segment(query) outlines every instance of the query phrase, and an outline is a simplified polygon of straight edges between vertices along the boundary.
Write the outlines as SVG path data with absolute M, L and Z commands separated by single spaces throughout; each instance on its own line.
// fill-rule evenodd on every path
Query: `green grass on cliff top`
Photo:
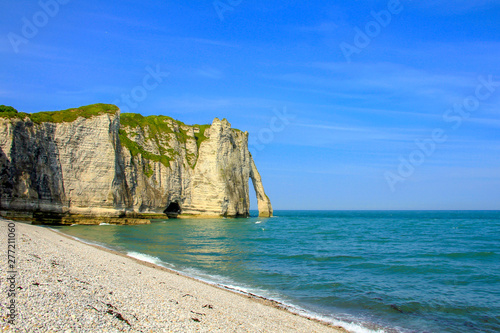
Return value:
M 122 146 L 128 149 L 133 156 L 140 154 L 145 159 L 160 162 L 168 167 L 176 152 L 168 147 L 164 147 L 160 142 L 160 134 L 166 134 L 173 133 L 179 142 L 186 143 L 189 137 L 186 130 L 181 127 L 190 127 L 199 128 L 199 133 L 195 133 L 195 138 L 198 148 L 203 141 L 207 139 L 204 134 L 206 129 L 211 125 L 187 125 L 182 122 L 167 116 L 149 116 L 145 117 L 141 114 L 129 113 L 123 113 L 120 118 L 121 128 L 119 132 L 120 139 Z M 125 128 L 130 128 L 133 135 L 135 129 L 139 127 L 145 135 L 149 135 L 144 139 L 154 141 L 160 150 L 160 155 L 153 154 L 147 151 L 140 145 L 129 137 Z M 178 131 L 174 129 L 176 124 L 178 127 Z
M 187 139 L 190 137 L 182 127 L 191 127 L 199 129 L 199 132 L 193 135 L 199 150 L 201 143 L 207 139 L 204 132 L 212 125 L 208 124 L 200 125 L 196 124 L 191 126 L 167 116 L 149 116 L 145 117 L 140 114 L 128 113 L 123 113 L 120 117 L 121 128 L 119 134 L 122 146 L 127 147 L 133 156 L 141 154 L 145 159 L 162 162 L 166 167 L 173 158 L 174 151 L 168 147 L 162 147 L 159 141 L 159 134 L 174 133 L 180 143 L 186 143 Z M 119 109 L 116 105 L 99 103 L 80 107 L 57 111 L 46 111 L 35 113 L 29 113 L 19 112 L 15 109 L 5 105 L 0 106 L 0 118 L 17 119 L 24 120 L 28 119 L 37 124 L 47 122 L 54 123 L 71 122 L 80 117 L 87 118 L 104 114 L 115 114 Z M 146 126 L 148 135 L 147 140 L 155 140 L 161 150 L 161 155 L 155 155 L 143 150 L 145 149 L 128 137 L 127 132 L 122 128 L 127 127 L 133 129 L 140 127 L 145 134 Z M 171 125 L 176 123 L 179 129 L 174 131 Z
M 186 130 L 181 127 L 188 127 L 199 128 L 199 133 L 195 133 L 194 137 L 199 149 L 200 143 L 208 138 L 204 135 L 206 129 L 212 125 L 187 125 L 180 121 L 167 116 L 160 115 L 156 116 L 149 116 L 145 117 L 141 114 L 129 113 L 122 113 L 120 119 L 121 127 L 126 127 L 135 128 L 140 127 L 144 133 L 146 133 L 145 128 L 148 128 L 149 137 L 147 139 L 157 140 L 159 134 L 174 133 L 180 143 L 185 143 L 189 137 Z M 174 131 L 171 126 L 172 123 L 178 125 L 180 131 Z
M 34 113 L 30 114 L 22 112 L 17 113 L 12 111 L 4 112 L 0 112 L 0 117 L 9 118 L 18 118 L 23 120 L 27 118 L 36 123 L 50 122 L 54 123 L 69 122 L 75 121 L 78 117 L 89 118 L 107 113 L 112 115 L 118 111 L 118 107 L 114 105 L 98 103 L 100 104 L 96 104 L 58 111 L 51 111 Z

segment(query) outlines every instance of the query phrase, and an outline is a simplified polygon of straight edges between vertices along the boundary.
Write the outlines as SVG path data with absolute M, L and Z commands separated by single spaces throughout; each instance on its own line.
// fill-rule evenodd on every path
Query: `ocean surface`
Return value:
M 299 312 L 341 325 L 355 332 L 500 332 L 500 211 L 276 211 L 274 218 L 220 219 L 207 220 L 189 219 L 156 220 L 150 225 L 128 226 L 101 225 L 97 226 L 64 226 L 55 229 L 88 242 L 111 248 L 137 258 L 170 268 L 215 284 L 279 301 Z

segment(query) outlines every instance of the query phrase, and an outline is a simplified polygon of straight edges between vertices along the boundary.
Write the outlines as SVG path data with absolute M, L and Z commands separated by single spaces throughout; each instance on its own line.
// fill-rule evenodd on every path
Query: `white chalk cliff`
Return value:
M 90 106 L 57 112 L 33 114 L 0 114 L 0 211 L 1 215 L 32 214 L 36 217 L 57 216 L 63 224 L 85 221 L 92 224 L 107 218 L 111 223 L 142 223 L 142 219 L 163 217 L 167 215 L 171 217 L 214 217 L 218 216 L 235 217 L 245 217 L 249 215 L 249 178 L 253 182 L 258 202 L 259 216 L 270 217 L 273 212 L 270 201 L 265 193 L 261 179 L 248 148 L 248 133 L 233 129 L 227 120 L 214 119 L 212 125 L 197 125 L 189 126 L 166 116 L 154 116 L 146 117 L 136 114 L 121 114 L 114 105 L 97 104 Z

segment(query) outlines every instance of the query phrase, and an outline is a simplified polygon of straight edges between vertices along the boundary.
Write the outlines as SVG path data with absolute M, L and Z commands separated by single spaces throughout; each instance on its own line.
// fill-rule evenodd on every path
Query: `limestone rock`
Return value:
M 261 177 L 258 171 L 252 158 L 251 157 L 250 165 L 251 169 L 250 170 L 250 176 L 252 180 L 257 197 L 258 207 L 260 217 L 273 217 L 273 209 L 269 197 L 265 194 L 264 189 L 262 182 Z
M 0 115 L 0 210 L 5 215 L 13 212 L 59 214 L 66 221 L 73 221 L 70 216 L 106 217 L 113 223 L 119 223 L 115 218 L 126 217 L 132 223 L 142 223 L 133 219 L 138 217 L 153 218 L 169 216 L 214 216 L 243 217 L 249 215 L 249 196 L 248 179 L 252 179 L 258 200 L 259 216 L 272 216 L 272 207 L 263 187 L 261 179 L 248 148 L 248 134 L 232 128 L 227 120 L 215 119 L 211 125 L 197 125 L 189 126 L 166 116 L 145 117 L 135 114 L 121 114 L 115 106 L 99 104 L 91 106 L 51 113 L 6 115 Z M 103 221 L 97 218 L 86 221 Z

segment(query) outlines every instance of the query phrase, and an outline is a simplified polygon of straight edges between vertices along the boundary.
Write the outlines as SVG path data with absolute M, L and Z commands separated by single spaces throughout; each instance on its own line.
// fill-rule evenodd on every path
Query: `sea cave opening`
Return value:
M 176 218 L 181 212 L 181 208 L 178 202 L 171 202 L 165 210 L 164 209 L 164 214 L 165 214 L 170 218 Z

